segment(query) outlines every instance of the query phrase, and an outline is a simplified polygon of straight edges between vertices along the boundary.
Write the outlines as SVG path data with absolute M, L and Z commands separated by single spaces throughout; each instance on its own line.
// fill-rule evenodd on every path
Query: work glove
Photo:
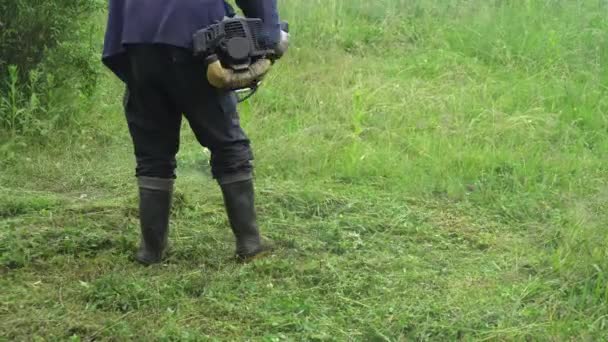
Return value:
M 279 42 L 275 45 L 274 50 L 274 54 L 273 59 L 276 60 L 281 59 L 289 49 L 289 28 L 286 22 L 281 25 L 281 34 L 279 38 Z

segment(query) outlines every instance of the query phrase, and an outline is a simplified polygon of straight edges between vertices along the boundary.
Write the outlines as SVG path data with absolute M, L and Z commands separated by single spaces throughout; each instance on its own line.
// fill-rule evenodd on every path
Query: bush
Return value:
M 0 69 L 5 70 L 8 65 L 16 65 L 21 72 L 21 76 L 27 75 L 28 72 L 36 68 L 43 59 L 47 51 L 58 45 L 67 38 L 73 38 L 73 34 L 87 17 L 100 8 L 100 3 L 96 0 L 57 0 L 53 1 L 39 0 L 17 0 L 13 1 L 4 1 L 0 3 L 0 13 L 3 13 L 0 20 Z M 6 73 L 0 77 L 7 77 Z
M 61 115 L 61 112 L 72 112 L 79 97 L 91 93 L 99 73 L 99 61 L 97 48 L 92 39 L 96 32 L 93 19 L 103 4 L 97 0 L 14 0 L 16 1 L 0 1 L 0 127 L 13 134 L 43 133 L 51 129 L 57 121 L 69 121 L 72 116 Z M 56 101 L 61 96 L 61 105 Z

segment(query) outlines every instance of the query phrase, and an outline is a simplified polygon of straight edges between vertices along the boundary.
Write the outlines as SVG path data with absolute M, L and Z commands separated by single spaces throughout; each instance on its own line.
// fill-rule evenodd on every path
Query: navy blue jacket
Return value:
M 102 60 L 107 66 L 123 80 L 124 70 L 127 66 L 124 57 L 124 45 L 145 43 L 154 44 L 166 44 L 178 47 L 187 48 L 192 48 L 192 36 L 198 30 L 222 20 L 224 16 L 229 15 L 230 7 L 224 0 L 109 0 L 109 13 Z M 236 3 L 247 17 L 263 19 L 267 39 L 271 42 L 278 42 L 280 35 L 280 25 L 277 7 L 277 0 L 237 0 Z

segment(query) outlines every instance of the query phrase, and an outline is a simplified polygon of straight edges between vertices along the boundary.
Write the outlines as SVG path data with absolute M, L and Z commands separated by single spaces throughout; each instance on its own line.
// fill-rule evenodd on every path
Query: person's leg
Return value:
M 256 214 L 254 198 L 254 188 L 253 181 L 250 179 L 241 181 L 228 183 L 220 183 L 225 206 L 231 227 L 236 239 L 236 257 L 241 261 L 247 261 L 262 254 L 264 252 L 269 250 L 270 246 L 262 242 L 256 218 Z
M 140 245 L 134 259 L 143 264 L 148 265 L 161 262 L 168 243 L 168 232 L 171 202 L 173 189 L 173 179 L 146 177 L 142 176 L 138 178 L 139 194 L 139 208 L 141 235 Z
M 249 140 L 240 125 L 235 93 L 215 89 L 206 81 L 204 64 L 193 59 L 190 54 L 185 54 L 180 50 L 175 50 L 174 61 L 174 78 L 172 90 L 174 97 L 187 118 L 192 129 L 199 142 L 211 151 L 211 163 L 213 175 L 221 187 L 230 224 L 236 239 L 236 256 L 243 261 L 258 255 L 268 247 L 262 245 L 256 219 L 254 200 L 252 153 Z
M 139 191 L 139 211 L 141 231 L 141 240 L 139 249 L 136 255 L 136 260 L 147 265 L 160 262 L 166 249 L 170 214 L 171 200 L 175 175 L 176 161 L 175 157 L 179 147 L 179 135 L 181 124 L 181 113 L 177 110 L 170 97 L 163 89 L 163 79 L 165 75 L 158 70 L 165 70 L 172 62 L 167 57 L 166 49 L 155 46 L 138 46 L 127 49 L 131 66 L 127 81 L 127 91 L 125 95 L 125 111 L 130 132 L 133 141 L 137 165 L 136 169 Z

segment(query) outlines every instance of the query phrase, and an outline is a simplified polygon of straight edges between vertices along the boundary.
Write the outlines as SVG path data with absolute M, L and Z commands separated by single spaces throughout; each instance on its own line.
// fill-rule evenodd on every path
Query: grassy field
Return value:
M 608 3 L 603 0 L 282 0 L 282 13 L 292 26 L 292 48 L 256 97 L 241 107 L 242 120 L 255 148 L 259 214 L 263 232 L 279 246 L 273 256 L 241 267 L 232 262 L 233 239 L 223 210 L 220 193 L 209 174 L 208 159 L 184 125 L 171 234 L 172 250 L 165 264 L 144 269 L 130 259 L 139 239 L 133 153 L 121 110 L 122 86 L 107 73 L 95 96 L 96 108 L 82 116 L 96 125 L 83 125 L 81 134 L 43 145 L 21 140 L 4 145 L 0 169 L 0 340 L 153 340 L 176 341 L 221 340 L 299 341 L 512 340 L 608 340 Z

